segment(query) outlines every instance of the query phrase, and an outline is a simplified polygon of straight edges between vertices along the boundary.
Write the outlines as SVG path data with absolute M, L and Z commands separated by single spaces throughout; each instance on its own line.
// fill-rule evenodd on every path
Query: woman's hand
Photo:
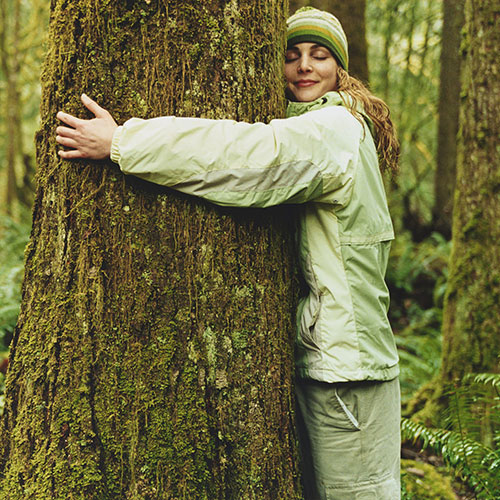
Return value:
M 74 159 L 79 158 L 96 159 L 102 159 L 110 157 L 112 139 L 117 126 L 116 122 L 108 111 L 101 107 L 94 101 L 84 94 L 82 94 L 81 99 L 86 108 L 90 110 L 96 117 L 90 120 L 80 119 L 63 112 L 57 112 L 57 118 L 70 127 L 60 126 L 56 128 L 56 141 L 61 145 L 72 149 L 68 150 L 61 150 L 57 153 L 64 159 Z

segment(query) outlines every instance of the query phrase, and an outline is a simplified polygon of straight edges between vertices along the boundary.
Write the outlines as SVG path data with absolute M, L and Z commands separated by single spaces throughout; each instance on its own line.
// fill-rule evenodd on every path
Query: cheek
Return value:
M 337 79 L 336 75 L 332 77 L 330 81 L 330 90 L 336 90 L 337 86 Z
M 335 63 L 332 68 L 331 70 L 332 72 L 331 82 L 332 86 L 332 90 L 338 89 L 337 88 L 337 81 L 338 67 L 336 63 Z
M 332 75 L 332 71 L 326 71 L 323 76 L 325 85 L 329 91 L 331 90 L 335 90 L 337 86 L 337 75 L 335 71 Z

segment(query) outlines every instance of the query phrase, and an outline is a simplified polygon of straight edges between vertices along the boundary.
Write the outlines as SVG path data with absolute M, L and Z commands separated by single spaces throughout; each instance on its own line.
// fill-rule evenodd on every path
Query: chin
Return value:
M 295 96 L 295 100 L 299 102 L 310 102 L 315 100 L 322 96 L 323 95 L 317 92 L 302 92 L 304 93 L 299 93 Z

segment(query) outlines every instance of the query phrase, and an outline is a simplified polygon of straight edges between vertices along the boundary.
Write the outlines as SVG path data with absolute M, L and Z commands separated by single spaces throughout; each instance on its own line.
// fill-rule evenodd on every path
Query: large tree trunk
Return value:
M 434 423 L 447 403 L 447 389 L 453 384 L 459 384 L 467 373 L 498 372 L 500 368 L 498 355 L 500 351 L 500 229 L 500 150 L 498 146 L 500 131 L 500 81 L 498 77 L 500 54 L 500 0 L 483 1 L 467 0 L 465 4 L 465 38 L 463 44 L 466 56 L 463 67 L 463 96 L 460 115 L 461 128 L 453 220 L 453 232 L 448 284 L 443 313 L 443 344 L 442 367 L 439 376 L 420 392 L 415 402 L 416 406 L 424 401 L 423 396 L 427 396 L 426 405 L 420 413 L 420 419 Z
M 464 66 L 464 82 L 461 112 L 461 137 L 453 220 L 453 246 L 450 264 L 449 280 L 444 311 L 443 339 L 444 343 L 442 373 L 444 382 L 457 380 L 469 372 L 497 371 L 500 367 L 498 355 L 500 351 L 500 226 L 500 150 L 497 143 L 500 133 L 500 82 L 498 75 L 500 64 L 500 0 L 481 1 L 477 0 L 467 0 L 465 5 L 466 27 L 466 58 Z
M 346 34 L 349 46 L 349 73 L 356 77 L 365 83 L 369 82 L 369 74 L 367 56 L 366 25 L 365 20 L 366 0 L 290 0 L 290 13 L 303 6 L 312 6 L 319 9 L 327 11 L 335 15 L 340 21 Z
M 117 2 L 52 0 L 48 54 L 43 74 L 42 127 L 37 137 L 38 183 L 31 239 L 28 247 L 21 312 L 12 346 L 1 441 L 1 499 L 255 499 L 300 498 L 292 405 L 292 361 L 294 293 L 291 210 L 234 210 L 218 208 L 123 175 L 110 162 L 62 162 L 57 159 L 54 135 L 57 109 L 84 115 L 78 97 L 82 91 L 100 101 L 120 123 L 131 116 L 149 117 L 170 114 L 265 121 L 284 112 L 282 61 L 284 46 L 284 1 L 168 1 Z
M 434 188 L 435 200 L 433 210 L 433 228 L 449 239 L 451 236 L 453 197 L 455 185 L 457 154 L 457 142 L 460 96 L 460 72 L 461 60 L 460 49 L 461 31 L 463 27 L 463 12 L 464 4 L 463 0 L 443 0 L 443 18 L 442 41 L 440 64 L 439 121 L 438 132 L 437 165 Z

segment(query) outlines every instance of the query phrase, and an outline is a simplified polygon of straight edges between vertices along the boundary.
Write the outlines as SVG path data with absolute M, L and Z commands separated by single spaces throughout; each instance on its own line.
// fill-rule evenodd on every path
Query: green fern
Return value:
M 394 330 L 400 358 L 400 381 L 403 402 L 410 399 L 418 388 L 431 380 L 440 367 L 441 357 L 441 343 L 442 306 L 447 276 L 447 264 L 451 245 L 439 235 L 435 234 L 418 244 L 412 241 L 408 232 L 400 235 L 393 246 L 389 263 L 387 279 L 391 294 L 390 320 Z
M 483 373 L 479 374 L 470 374 L 465 377 L 464 381 L 468 382 L 471 381 L 475 384 L 491 385 L 496 388 L 500 388 L 500 374 L 496 373 Z
M 462 475 L 476 492 L 479 498 L 491 499 L 497 498 L 500 493 L 500 453 L 472 439 L 465 437 L 458 432 L 442 429 L 432 429 L 409 419 L 402 419 L 402 439 L 410 441 L 420 441 L 424 449 L 428 447 L 439 453 L 448 464 L 454 468 L 456 472 Z
M 500 454 L 498 447 L 500 440 L 500 396 L 498 390 L 500 386 L 500 374 L 471 374 L 464 378 L 462 386 L 454 388 L 449 395 L 450 404 L 445 419 L 448 429 L 433 429 L 408 419 L 402 419 L 402 436 L 404 440 L 421 442 L 423 448 L 429 447 L 442 456 L 444 460 L 460 474 L 476 492 L 476 497 L 487 499 L 500 498 Z
M 11 218 L 6 216 L 0 217 L 0 261 L 2 264 L 0 267 L 0 351 L 6 350 L 13 330 L 16 323 L 21 299 L 20 292 L 23 271 L 24 249 L 29 236 L 30 225 L 27 221 L 31 218 L 29 214 L 24 214 L 24 222 L 15 221 Z

